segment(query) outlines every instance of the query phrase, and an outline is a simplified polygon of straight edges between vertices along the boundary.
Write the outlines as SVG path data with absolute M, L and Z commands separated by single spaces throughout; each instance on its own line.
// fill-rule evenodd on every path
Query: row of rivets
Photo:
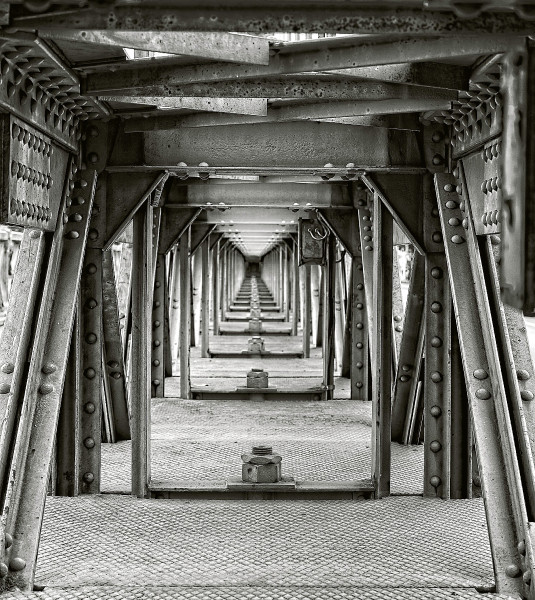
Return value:
M 11 163 L 11 176 L 26 181 L 43 188 L 50 189 L 53 184 L 52 176 L 48 173 L 44 173 L 36 169 L 30 167 L 20 162 L 13 160 Z
M 491 161 L 499 156 L 501 152 L 501 142 L 497 142 L 490 145 L 485 148 L 482 152 L 482 157 L 485 163 Z
M 486 226 L 498 225 L 501 221 L 501 210 L 493 210 L 495 211 L 484 212 L 482 216 L 482 223 Z
M 47 157 L 50 157 L 52 148 L 51 144 L 47 142 L 43 139 L 32 133 L 17 123 L 13 123 L 11 131 L 11 136 L 13 140 L 16 140 L 27 146 L 39 154 L 42 154 Z
M 12 198 L 10 204 L 10 213 L 13 215 L 31 218 L 37 220 L 38 222 L 42 221 L 48 223 L 52 217 L 51 209 L 34 204 L 16 200 Z
M 485 195 L 490 194 L 497 191 L 501 189 L 502 185 L 500 177 L 497 176 L 484 180 L 481 186 L 481 190 Z

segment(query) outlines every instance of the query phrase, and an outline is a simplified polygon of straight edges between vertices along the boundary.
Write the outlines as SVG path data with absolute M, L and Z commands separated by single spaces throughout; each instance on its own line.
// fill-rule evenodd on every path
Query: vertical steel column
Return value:
M 369 385 L 369 355 L 368 322 L 367 314 L 369 310 L 366 303 L 366 295 L 364 289 L 364 283 L 362 263 L 362 253 L 360 250 L 352 260 L 352 270 L 350 295 L 351 307 L 350 337 L 351 341 L 351 365 L 350 369 L 351 387 L 351 399 L 370 400 Z
M 318 265 L 311 265 L 311 296 L 312 340 L 314 347 L 318 347 L 321 343 L 318 338 L 319 338 L 318 334 L 321 333 L 321 328 L 319 320 L 320 318 L 320 301 L 321 279 L 321 267 Z
M 180 396 L 185 399 L 189 398 L 190 390 L 190 320 L 191 316 L 190 305 L 191 300 L 190 293 L 191 278 L 190 263 L 191 237 L 191 229 L 189 228 L 182 236 L 180 240 L 179 253 L 180 281 L 180 345 L 179 353 L 180 363 Z
M 133 257 L 132 280 L 132 349 L 131 356 L 132 368 L 130 384 L 130 395 L 132 442 L 132 494 L 141 497 L 146 496 L 148 483 L 150 476 L 150 408 L 151 382 L 150 357 L 152 286 L 152 231 L 153 221 L 151 204 L 147 202 L 135 214 L 133 220 Z
M 202 271 L 201 296 L 201 337 L 200 341 L 201 351 L 201 357 L 205 358 L 209 357 L 209 324 L 210 302 L 209 269 L 210 236 L 203 242 L 203 243 L 200 249 L 201 253 Z
M 167 255 L 162 255 L 165 263 L 163 276 L 164 298 L 164 315 L 163 322 L 164 332 L 163 336 L 164 342 L 164 373 L 165 377 L 169 377 L 173 376 L 173 355 L 171 349 L 170 324 L 169 321 L 169 302 L 170 298 L 169 289 L 169 283 L 172 265 L 172 255 L 168 253 Z
M 80 294 L 81 316 L 80 321 L 82 381 L 80 398 L 82 409 L 80 413 L 80 479 L 79 484 L 81 493 L 95 494 L 100 492 L 100 459 L 103 388 L 102 357 L 103 344 L 102 323 L 102 250 L 98 248 L 87 248 L 85 256 L 80 285 Z
M 344 299 L 343 280 L 341 265 L 342 259 L 338 243 L 337 245 L 336 260 L 334 267 L 335 271 L 335 287 L 333 291 L 335 298 L 335 354 L 337 366 L 337 369 L 340 370 L 343 356 L 343 349 L 345 322 Z
M 426 257 L 425 278 L 425 297 L 426 301 L 424 317 L 425 327 L 424 417 L 424 496 L 437 496 L 447 500 L 450 496 L 450 445 L 451 381 L 450 342 L 451 338 L 450 315 L 451 300 L 447 275 L 447 267 L 445 255 L 441 253 L 428 253 Z
M 366 305 L 371 308 L 368 313 L 368 325 L 371 365 L 372 372 L 375 370 L 375 353 L 373 344 L 375 339 L 374 334 L 374 312 L 372 308 L 373 304 L 373 292 L 374 284 L 373 273 L 374 257 L 373 252 L 374 248 L 372 228 L 372 212 L 374 201 L 370 195 L 368 195 L 368 207 L 364 207 L 358 208 L 360 241 L 361 245 L 364 289 L 366 296 Z
M 299 271 L 298 258 L 299 250 L 297 241 L 294 241 L 293 250 L 293 267 L 292 310 L 292 326 L 291 335 L 297 336 L 298 332 L 299 310 Z
M 397 251 L 394 247 L 393 262 L 393 342 L 393 363 L 395 367 L 398 363 L 404 322 L 404 313 L 400 280 L 399 269 L 399 262 L 397 258 Z
M 229 284 L 228 253 L 229 247 L 227 241 L 223 248 L 222 264 L 221 273 L 221 320 L 226 322 L 227 318 L 228 304 Z
M 131 439 L 129 417 L 126 390 L 126 384 L 124 356 L 119 325 L 119 315 L 117 291 L 113 263 L 112 250 L 103 251 L 102 264 L 102 295 L 103 299 L 102 312 L 103 336 L 103 377 L 105 384 L 105 389 L 108 397 L 106 398 L 112 426 L 114 441 Z
M 156 259 L 156 264 L 153 299 L 151 315 L 152 325 L 151 364 L 151 397 L 159 397 L 163 398 L 165 395 L 165 346 L 164 341 L 165 317 L 165 254 L 158 253 Z
M 336 237 L 331 233 L 328 238 L 326 264 L 324 268 L 323 307 L 323 371 L 324 379 L 325 399 L 329 400 L 333 398 L 334 387 L 335 331 L 335 297 L 336 275 Z
M 304 317 L 302 326 L 303 338 L 303 358 L 310 358 L 311 319 L 311 265 L 306 265 L 303 267 L 304 271 Z
M 172 275 L 171 291 L 170 324 L 171 349 L 173 360 L 177 359 L 179 353 L 180 321 L 181 308 L 180 303 L 180 290 L 181 278 L 180 269 L 179 250 L 177 245 L 173 250 Z
M 79 337 L 80 317 L 80 309 L 78 301 L 75 311 L 73 329 L 63 391 L 56 442 L 56 494 L 62 496 L 77 496 L 79 492 L 79 450 L 80 436 L 79 423 L 80 417 L 79 413 L 80 383 L 80 341 Z
M 284 320 L 288 322 L 290 321 L 290 285 L 289 262 L 289 253 L 288 244 L 286 241 L 284 244 L 284 304 Z
M 214 336 L 219 335 L 220 305 L 220 291 L 221 287 L 220 282 L 220 240 L 218 239 L 212 251 L 212 289 L 213 293 L 212 302 L 212 310 L 213 332 Z
M 376 494 L 378 498 L 390 495 L 391 445 L 391 425 L 392 317 L 392 272 L 393 250 L 393 227 L 392 216 L 377 196 L 374 200 L 373 221 L 373 251 L 374 255 L 373 270 L 373 339 L 372 346 L 375 356 L 372 378 L 373 423 L 372 432 L 372 473 L 376 483 Z
M 191 346 L 200 346 L 201 342 L 201 314 L 202 292 L 203 267 L 202 250 L 204 246 L 204 243 L 196 250 L 191 258 L 193 275 L 192 284 L 192 298 L 193 320 L 193 338 L 191 341 Z

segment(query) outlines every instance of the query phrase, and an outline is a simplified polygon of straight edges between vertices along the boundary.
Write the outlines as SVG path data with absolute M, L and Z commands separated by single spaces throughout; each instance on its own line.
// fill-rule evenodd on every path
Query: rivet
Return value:
M 440 165 L 444 162 L 444 158 L 439 154 L 435 154 L 432 159 L 432 164 L 436 166 Z
M 156 281 L 155 283 L 155 287 L 158 288 L 161 286 L 161 282 L 160 281 Z
M 84 372 L 84 376 L 89 379 L 93 379 L 95 377 L 96 373 L 96 371 L 92 368 L 87 368 Z
M 153 344 L 154 344 L 155 347 L 159 347 L 160 345 L 160 341 L 158 340 L 154 340 Z
M 358 303 L 357 302 L 356 307 L 358 310 L 362 310 L 363 309 L 363 305 L 362 303 Z
M 64 236 L 68 239 L 75 239 L 79 238 L 79 234 L 78 232 L 73 230 L 74 231 L 70 231 Z
M 8 572 L 8 568 L 6 564 L 4 563 L 0 563 L 0 578 L 4 578 L 7 576 Z
M 514 564 L 511 564 L 506 567 L 505 572 L 508 577 L 513 578 L 520 576 L 521 572 L 521 571 L 518 566 Z
M 466 218 L 465 217 L 462 221 L 462 225 L 465 230 L 468 230 L 468 219 Z
M 430 484 L 434 487 L 437 488 L 441 485 L 441 481 L 440 477 L 436 476 L 432 476 L 430 480 Z
M 11 571 L 22 571 L 26 566 L 26 561 L 23 559 L 19 557 L 15 557 L 10 560 L 9 567 Z
M 119 363 L 116 361 L 113 360 L 108 362 L 108 366 L 113 369 L 115 369 L 119 367 Z
M 357 284 L 357 288 L 358 290 L 362 290 L 364 286 L 362 285 L 364 284 L 361 283 Z
M 438 208 L 434 207 L 433 207 L 431 211 L 431 215 L 434 217 L 438 217 L 439 215 L 439 213 Z
M 461 222 L 459 218 L 453 217 L 448 220 L 448 224 L 453 227 L 459 226 Z
M 473 373 L 473 375 L 476 379 L 481 380 L 488 378 L 488 373 L 483 369 L 476 369 Z
M 396 325 L 394 329 L 395 329 L 396 332 L 401 332 L 403 331 L 403 327 L 400 325 Z
M 431 276 L 436 279 L 440 279 L 443 275 L 443 273 L 442 269 L 438 267 L 434 267 L 431 271 Z
M 94 477 L 93 473 L 89 472 L 86 472 L 83 476 L 83 478 L 84 482 L 88 483 L 92 483 L 94 481 Z
M 430 443 L 430 447 L 431 451 L 435 453 L 440 451 L 442 449 L 442 445 L 441 444 L 438 440 L 435 440 Z
M 160 384 L 160 380 L 156 379 L 152 381 L 152 384 L 155 386 L 159 386 Z
M 99 233 L 96 229 L 92 228 L 94 229 L 90 229 L 88 233 L 88 236 L 90 240 L 95 240 L 99 237 Z
M 359 322 L 357 323 L 356 324 L 357 329 L 361 330 L 362 328 L 363 330 L 363 323 Z
M 0 394 L 5 394 L 9 393 L 11 388 L 9 384 L 7 383 L 4 383 L 0 384 Z
M 452 235 L 451 241 L 455 244 L 460 244 L 464 242 L 465 241 L 463 237 L 458 235 L 454 235 L 453 237 Z
M 95 274 L 97 270 L 97 268 L 95 264 L 91 263 L 86 266 L 86 272 L 89 274 Z
M 95 404 L 92 402 L 87 402 L 84 406 L 84 411 L 89 414 L 93 414 L 95 412 L 96 408 Z
M 156 301 L 155 303 L 154 301 L 154 307 L 158 308 L 158 306 L 159 308 L 161 304 L 160 301 Z
M 393 318 L 394 321 L 399 323 L 400 322 L 402 321 L 402 317 L 399 315 L 395 315 Z
M 431 375 L 431 380 L 435 383 L 440 383 L 443 379 L 443 377 L 441 373 L 437 371 L 434 371 Z
M 457 208 L 458 205 L 457 202 L 453 201 L 454 200 L 450 200 L 446 202 L 446 207 L 449 209 L 453 209 Z M 452 189 L 453 192 L 453 186 L 450 186 Z
M 84 446 L 89 449 L 94 448 L 95 444 L 95 442 L 93 438 L 91 437 L 89 437 L 84 440 Z
M 529 390 L 522 390 L 520 393 L 521 399 L 525 401 L 532 401 L 534 398 L 534 393 Z
M 94 309 L 98 304 L 96 300 L 94 298 L 90 298 L 86 301 L 85 306 L 90 309 Z
M 120 372 L 115 371 L 110 374 L 111 377 L 117 380 L 121 378 L 122 376 Z
M 490 237 L 492 246 L 493 245 L 499 245 L 500 243 L 500 237 L 496 235 L 491 235 Z
M 362 349 L 363 347 L 363 346 L 362 342 L 357 342 L 356 346 L 358 349 Z
M 406 375 L 401 375 L 399 379 L 403 382 L 407 382 L 410 378 L 410 376 Z
M 90 332 L 85 336 L 85 340 L 88 344 L 92 344 L 96 343 L 97 339 L 98 339 L 96 334 L 92 332 Z
M 363 368 L 363 363 L 359 361 L 356 363 L 356 367 L 359 369 Z
M 432 238 L 433 242 L 438 243 L 442 242 L 442 233 L 437 231 L 432 234 Z
M 438 418 L 442 413 L 442 409 L 437 405 L 435 405 L 430 408 L 430 413 L 433 417 Z
M 373 247 L 371 246 L 365 246 L 364 250 L 365 249 L 367 251 L 372 251 L 373 249 Z
M 516 371 L 517 377 L 518 379 L 523 381 L 528 380 L 530 379 L 530 375 L 528 371 L 524 369 L 519 369 Z
M 531 577 L 531 572 L 530 570 L 526 570 L 523 574 L 523 582 L 527 585 L 529 586 L 530 585 L 532 576 Z
M 435 348 L 438 348 L 442 346 L 442 342 L 443 343 L 441 338 L 437 336 L 436 336 L 431 339 L 431 346 Z
M 15 364 L 7 362 L 9 363 L 4 363 L 1 368 L 1 370 L 3 373 L 10 374 L 14 372 L 14 365 Z
M 475 394 L 478 399 L 485 400 L 489 399 L 491 396 L 491 394 L 487 389 L 483 388 L 479 388 L 476 392 Z
M 13 538 L 11 534 L 6 532 L 5 535 L 5 548 L 7 549 L 11 547 L 13 543 Z
M 433 302 L 431 305 L 431 311 L 434 313 L 438 313 L 442 312 L 442 307 L 441 303 L 437 302 Z
M 160 322 L 159 320 L 155 320 L 154 323 L 154 327 L 157 328 L 160 326 Z
M 464 212 L 465 208 L 465 204 L 464 201 L 462 201 L 459 206 L 460 210 Z
M 157 367 L 160 365 L 160 361 L 157 359 L 156 359 L 153 361 L 153 365 Z
M 92 152 L 87 155 L 87 157 L 88 161 L 93 164 L 97 163 L 99 159 L 98 153 Z
M 359 389 L 363 387 L 363 386 L 362 382 L 357 382 L 356 385 L 357 388 Z
M 54 386 L 52 384 L 48 383 L 43 383 L 39 386 L 39 390 L 38 390 L 41 395 L 47 395 L 50 393 L 54 390 Z
M 442 132 L 438 131 L 436 131 L 432 134 L 431 139 L 434 143 L 438 143 L 439 142 L 443 139 L 443 135 Z
M 521 540 L 517 545 L 517 549 L 520 555 L 524 556 L 526 552 L 525 540 Z
M 407 364 L 403 364 L 401 367 L 402 370 L 406 372 L 410 371 L 412 367 L 411 366 Z
M 83 218 L 81 214 L 77 213 L 74 213 L 69 217 L 71 221 L 76 222 L 81 222 Z

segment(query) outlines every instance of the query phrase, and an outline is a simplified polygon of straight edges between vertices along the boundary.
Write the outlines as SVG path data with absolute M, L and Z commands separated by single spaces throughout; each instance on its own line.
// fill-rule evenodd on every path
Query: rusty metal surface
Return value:
M 272 585 L 295 587 L 304 586 L 377 587 L 380 572 L 380 587 L 447 587 L 493 589 L 493 575 L 482 500 L 447 502 L 416 497 L 397 497 L 374 502 L 330 501 L 293 501 L 289 502 L 145 500 L 113 496 L 70 498 L 48 497 L 36 581 L 45 587 L 106 585 L 125 586 L 222 586 L 247 587 L 254 598 L 254 588 Z M 270 549 L 260 558 L 259 546 Z M 463 544 L 458 543 L 462 531 Z

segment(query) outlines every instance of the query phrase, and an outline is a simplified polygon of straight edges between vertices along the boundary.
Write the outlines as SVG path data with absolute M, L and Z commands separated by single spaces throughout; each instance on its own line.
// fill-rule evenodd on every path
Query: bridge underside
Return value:
M 532 2 L 441 0 L 286 2 L 12 0 L 0 3 L 0 300 L 0 590 L 12 598 L 422 598 L 475 597 L 484 592 L 506 598 L 535 598 L 535 404 L 535 377 L 530 351 L 530 318 L 535 314 L 535 184 L 531 168 L 535 152 L 535 25 Z

